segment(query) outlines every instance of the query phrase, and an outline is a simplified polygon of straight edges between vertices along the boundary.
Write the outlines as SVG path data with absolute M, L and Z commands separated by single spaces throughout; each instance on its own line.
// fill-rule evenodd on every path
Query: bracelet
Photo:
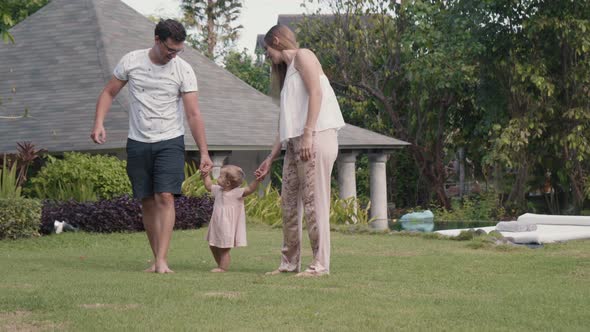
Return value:
M 307 126 L 305 126 L 304 129 L 304 131 L 308 130 L 309 131 L 313 131 L 313 129 L 311 127 Z

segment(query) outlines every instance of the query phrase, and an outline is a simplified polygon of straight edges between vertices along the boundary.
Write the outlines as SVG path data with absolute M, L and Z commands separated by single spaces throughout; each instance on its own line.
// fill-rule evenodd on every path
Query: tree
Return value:
M 301 25 L 299 35 L 302 44 L 314 49 L 339 94 L 375 104 L 376 119 L 385 124 L 380 131 L 412 143 L 409 150 L 425 184 L 426 200 L 433 194 L 442 206 L 450 209 L 450 202 L 445 191 L 445 142 L 454 127 L 460 127 L 465 118 L 464 113 L 470 113 L 475 109 L 473 95 L 478 82 L 476 56 L 482 49 L 472 33 L 475 24 L 467 17 L 458 14 L 461 9 L 461 1 L 376 1 L 347 0 L 328 2 L 334 13 L 334 20 L 330 23 L 317 24 L 320 20 L 312 16 Z
M 233 74 L 262 93 L 267 94 L 270 86 L 270 67 L 268 62 L 262 62 L 261 64 L 257 65 L 254 58 L 244 51 L 240 52 L 230 51 L 224 59 L 225 69 Z
M 5 43 L 14 42 L 14 39 L 8 31 L 9 29 L 21 21 L 47 4 L 49 0 L 2 0 L 0 3 L 0 35 Z
M 215 61 L 223 58 L 232 47 L 239 35 L 239 31 L 243 28 L 242 25 L 235 25 L 235 23 L 241 13 L 242 5 L 242 0 L 182 0 L 181 6 L 184 13 L 184 22 L 190 32 L 190 29 L 196 31 L 187 39 L 191 46 L 202 51 L 207 57 Z
M 483 60 L 486 86 L 491 91 L 481 104 L 491 111 L 485 122 L 493 123 L 486 161 L 490 163 L 498 163 L 512 169 L 511 189 L 507 200 L 522 209 L 526 208 L 525 193 L 530 190 L 538 190 L 546 173 L 554 174 L 554 190 L 559 189 L 566 193 L 571 192 L 573 207 L 572 213 L 579 211 L 589 193 L 588 178 L 590 143 L 585 133 L 590 129 L 590 35 L 590 2 L 526 0 L 485 1 L 482 17 L 488 20 L 485 24 L 489 38 L 486 56 Z

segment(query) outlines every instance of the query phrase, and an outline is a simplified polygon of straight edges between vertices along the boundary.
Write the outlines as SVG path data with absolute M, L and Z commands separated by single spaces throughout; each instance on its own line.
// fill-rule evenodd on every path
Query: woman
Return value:
M 275 97 L 280 98 L 280 109 L 279 134 L 270 154 L 257 169 L 256 176 L 260 181 L 267 175 L 275 158 L 280 155 L 282 144 L 287 145 L 282 176 L 283 242 L 281 263 L 278 269 L 267 274 L 278 274 L 284 272 L 300 272 L 296 276 L 321 276 L 329 273 L 330 265 L 330 184 L 332 168 L 338 153 L 337 131 L 345 125 L 333 90 L 318 60 L 312 51 L 298 48 L 294 33 L 285 25 L 276 25 L 267 32 L 264 39 L 267 58 L 272 61 L 272 90 Z M 306 218 L 308 232 L 312 248 L 313 260 L 307 269 L 301 273 L 301 252 L 302 215 Z

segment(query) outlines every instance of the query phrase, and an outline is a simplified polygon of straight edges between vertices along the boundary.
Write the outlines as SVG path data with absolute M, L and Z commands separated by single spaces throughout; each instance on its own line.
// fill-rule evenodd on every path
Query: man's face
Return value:
M 178 42 L 168 37 L 165 42 L 156 37 L 156 41 L 158 48 L 157 47 L 160 59 L 163 63 L 167 63 L 179 54 L 184 51 L 184 42 Z

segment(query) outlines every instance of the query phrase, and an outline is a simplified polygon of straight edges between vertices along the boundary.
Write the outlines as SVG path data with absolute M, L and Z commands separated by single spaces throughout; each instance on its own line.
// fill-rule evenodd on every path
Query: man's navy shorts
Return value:
M 184 180 L 184 155 L 185 151 L 184 140 L 184 136 L 180 136 L 175 138 L 163 141 L 152 143 L 146 143 L 133 140 L 128 138 L 126 147 L 127 157 L 127 173 L 130 179 L 132 186 L 134 199 L 142 199 L 152 196 L 156 193 L 171 193 L 177 196 L 181 194 L 181 187 Z

